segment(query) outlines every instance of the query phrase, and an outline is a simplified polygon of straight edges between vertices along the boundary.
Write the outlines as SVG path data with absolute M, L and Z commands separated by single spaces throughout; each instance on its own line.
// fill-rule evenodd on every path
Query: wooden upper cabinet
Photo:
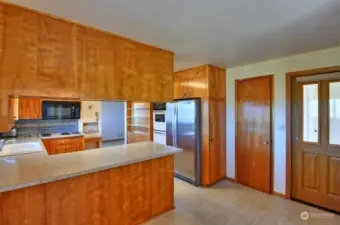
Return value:
M 37 65 L 37 78 L 34 84 L 31 88 L 40 89 L 40 96 L 65 97 L 79 97 L 77 86 L 77 78 L 75 72 L 73 37 L 73 25 L 67 22 L 40 15 L 38 17 L 38 49 L 37 54 L 38 58 Z
M 42 106 L 41 99 L 35 98 L 22 98 L 20 99 L 19 100 L 19 118 L 20 120 L 29 119 L 42 119 Z
M 0 70 L 2 83 L 0 89 L 7 91 L 6 95 L 18 95 L 22 94 L 27 95 L 34 95 L 43 90 L 39 83 L 42 81 L 36 82 L 39 78 L 37 73 L 38 51 L 38 16 L 36 13 L 9 5 L 0 4 L 1 11 L 0 16 L 1 16 L 0 21 L 2 21 L 2 30 L 3 30 L 1 38 L 3 39 L 1 43 L 2 47 L 0 65 Z
M 207 66 L 199 66 L 201 67 L 197 67 L 190 69 L 182 71 L 176 72 L 174 76 L 173 83 L 174 90 L 173 91 L 174 95 L 174 99 L 197 98 L 202 97 L 208 97 L 208 79 Z
M 216 99 L 225 99 L 226 97 L 226 71 L 227 70 L 216 67 L 209 65 L 208 69 L 209 77 L 209 96 Z
M 78 97 L 77 82 L 73 67 L 73 47 L 72 24 L 49 17 L 41 15 L 25 9 L 18 8 L 14 6 L 1 4 L 3 18 L 4 22 L 3 43 L 3 48 L 1 64 L 1 73 L 9 95 L 41 96 L 62 97 Z
M 109 100 L 152 101 L 167 101 L 172 100 L 173 53 L 105 32 L 79 25 L 12 5 L 0 3 L 0 88 L 2 96 L 8 96 L 12 95 L 19 96 L 58 97 Z
M 93 99 L 122 99 L 122 96 L 120 95 L 119 74 L 115 72 L 115 56 L 113 48 L 114 40 L 111 36 L 101 32 L 78 26 L 74 29 L 76 30 L 77 40 L 76 46 L 77 64 L 76 68 L 79 79 L 79 82 L 81 97 Z

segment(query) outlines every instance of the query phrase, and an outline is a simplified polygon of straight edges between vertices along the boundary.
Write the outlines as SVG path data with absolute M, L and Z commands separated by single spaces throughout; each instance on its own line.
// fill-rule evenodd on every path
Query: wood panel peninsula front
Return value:
M 116 225 L 133 225 L 142 223 L 152 217 L 173 209 L 174 205 L 174 154 L 181 152 L 181 149 L 157 144 L 150 142 L 139 143 L 58 155 L 49 156 L 45 152 L 0 158 L 0 225 L 15 225 L 19 224 L 32 225 Z

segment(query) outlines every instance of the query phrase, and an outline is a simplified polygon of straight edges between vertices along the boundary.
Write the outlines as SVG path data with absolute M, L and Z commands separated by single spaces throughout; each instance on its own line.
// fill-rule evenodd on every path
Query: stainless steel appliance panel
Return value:
M 196 118 L 196 102 L 193 100 L 189 100 L 187 101 L 181 101 L 177 102 L 176 107 L 177 124 L 176 129 L 176 147 L 183 149 L 183 153 L 175 155 L 175 172 L 178 174 L 188 178 L 193 181 L 197 180 L 196 179 Z
M 175 155 L 175 176 L 196 185 L 200 185 L 200 172 L 201 138 L 201 132 L 200 113 L 201 107 L 199 99 L 191 99 L 189 100 L 179 100 L 172 103 L 168 103 L 166 112 L 167 144 L 175 147 L 182 148 L 183 152 Z
M 172 146 L 176 147 L 174 138 L 175 136 L 175 122 L 176 124 L 175 117 L 176 119 L 175 110 L 176 103 L 167 103 L 166 108 L 167 108 L 166 113 L 165 120 L 166 118 L 166 144 Z

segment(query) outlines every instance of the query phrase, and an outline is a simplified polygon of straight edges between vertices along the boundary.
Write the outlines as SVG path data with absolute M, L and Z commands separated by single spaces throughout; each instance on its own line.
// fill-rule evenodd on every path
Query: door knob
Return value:
M 265 141 L 260 142 L 263 144 L 264 144 L 268 145 L 269 144 L 272 142 L 267 140 Z

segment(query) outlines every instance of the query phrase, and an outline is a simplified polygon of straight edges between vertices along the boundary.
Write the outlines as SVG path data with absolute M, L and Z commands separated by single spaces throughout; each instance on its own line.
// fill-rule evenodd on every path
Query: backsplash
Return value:
M 16 126 L 18 132 L 18 136 L 26 136 L 30 135 L 34 136 L 39 134 L 42 133 L 52 133 L 73 132 L 77 132 L 78 130 L 78 120 L 72 119 L 68 120 L 18 120 L 16 123 L 15 128 Z

